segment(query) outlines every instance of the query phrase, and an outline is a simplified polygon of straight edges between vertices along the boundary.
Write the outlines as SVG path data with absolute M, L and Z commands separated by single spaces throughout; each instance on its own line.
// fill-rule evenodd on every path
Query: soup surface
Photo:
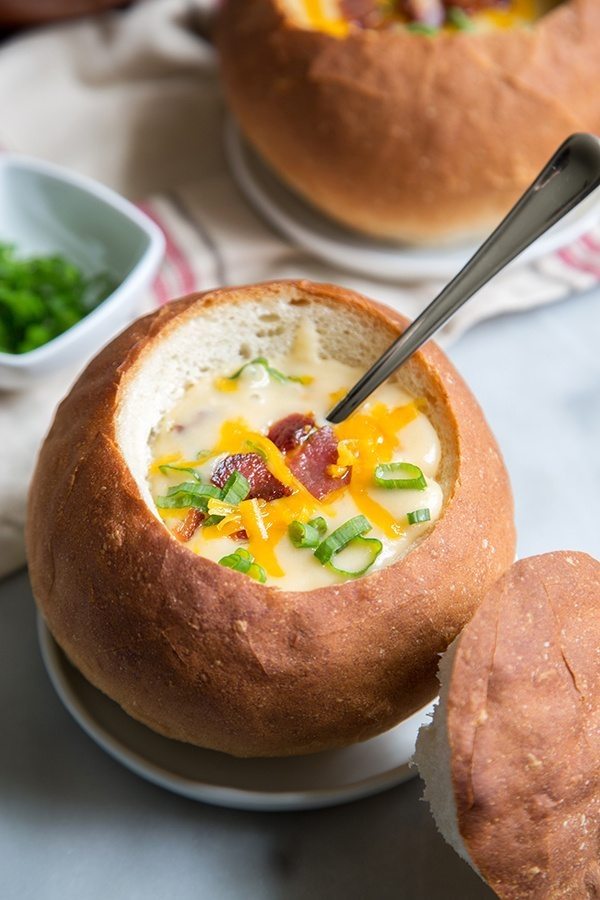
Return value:
M 331 427 L 324 418 L 334 404 L 359 378 L 363 370 L 319 357 L 316 335 L 308 322 L 300 328 L 291 352 L 281 359 L 253 359 L 239 369 L 208 376 L 191 385 L 151 435 L 148 483 L 160 517 L 172 534 L 193 552 L 273 586 L 299 591 L 346 581 L 375 571 L 401 558 L 440 516 L 444 497 L 436 477 L 440 463 L 440 442 L 420 399 L 409 396 L 396 382 L 386 382 L 347 422 Z
M 419 33 L 435 34 L 438 30 L 483 30 L 512 28 L 530 25 L 557 4 L 556 0 L 282 0 L 288 14 L 302 26 L 326 32 L 339 37 L 344 37 L 354 28 L 381 30 L 403 28 Z

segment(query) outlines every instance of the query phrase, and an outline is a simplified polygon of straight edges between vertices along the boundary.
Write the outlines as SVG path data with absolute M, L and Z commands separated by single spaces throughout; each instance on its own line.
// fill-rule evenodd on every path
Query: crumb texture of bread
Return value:
M 476 400 L 441 351 L 431 342 L 402 369 L 402 385 L 422 400 L 442 443 L 442 462 L 438 478 L 445 494 L 442 516 L 402 560 L 365 577 L 313 591 L 280 591 L 194 554 L 173 537 L 157 516 L 147 485 L 150 434 L 173 403 L 201 374 L 233 371 L 252 357 L 286 354 L 304 317 L 311 318 L 320 337 L 321 353 L 355 366 L 368 366 L 408 324 L 401 315 L 336 286 L 290 281 L 219 290 L 175 301 L 134 323 L 92 362 L 61 405 L 40 455 L 30 494 L 28 552 L 34 595 L 55 639 L 83 674 L 137 719 L 169 737 L 240 756 L 276 756 L 315 752 L 364 740 L 396 724 L 435 697 L 437 658 L 474 613 L 485 592 L 513 561 L 515 541 L 512 496 L 503 460 Z
M 445 839 L 461 857 L 475 869 L 459 831 L 451 774 L 451 753 L 447 733 L 447 704 L 453 664 L 459 641 L 460 635 L 451 644 L 441 658 L 438 673 L 440 686 L 439 699 L 434 709 L 430 723 L 420 727 L 415 750 L 414 761 L 425 784 L 424 798 L 428 803 L 439 831 Z
M 574 552 L 557 552 L 518 561 L 491 591 L 457 642 L 445 704 L 445 720 L 439 724 L 445 729 L 437 764 L 450 768 L 455 813 L 449 822 L 437 817 L 448 839 L 454 843 L 456 828 L 472 863 L 502 900 L 552 900 L 565 897 L 589 900 L 600 895 L 600 563 L 585 554 Z M 429 782 L 436 764 L 428 760 L 423 770 Z
M 483 32 L 451 31 L 431 37 L 412 33 L 403 28 L 382 31 L 354 29 L 343 39 L 296 25 L 287 0 L 230 0 L 223 5 L 216 33 L 227 100 L 245 135 L 284 182 L 323 212 L 344 225 L 373 236 L 398 242 L 423 243 L 472 239 L 490 231 L 531 182 L 562 141 L 576 131 L 600 132 L 600 94 L 589 87 L 600 82 L 600 4 L 595 0 L 566 0 L 529 27 Z

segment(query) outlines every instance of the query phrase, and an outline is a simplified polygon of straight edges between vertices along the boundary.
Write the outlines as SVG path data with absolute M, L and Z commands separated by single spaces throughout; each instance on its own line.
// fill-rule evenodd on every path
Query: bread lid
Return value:
M 557 552 L 519 561 L 498 581 L 441 663 L 442 697 L 432 724 L 421 731 L 416 759 L 427 782 L 426 796 L 442 832 L 502 898 L 600 897 L 600 563 L 583 553 Z

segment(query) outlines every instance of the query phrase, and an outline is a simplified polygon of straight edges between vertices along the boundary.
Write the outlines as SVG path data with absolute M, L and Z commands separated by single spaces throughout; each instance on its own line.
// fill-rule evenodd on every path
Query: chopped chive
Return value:
M 323 564 L 329 563 L 336 554 L 351 542 L 355 538 L 371 530 L 372 526 L 364 516 L 360 515 L 349 520 L 335 530 L 319 544 L 314 553 L 315 557 Z
M 316 548 L 319 544 L 321 537 L 318 529 L 310 524 L 305 524 L 295 520 L 288 526 L 288 534 L 293 545 L 298 548 Z
M 363 575 L 370 569 L 382 551 L 383 547 L 382 543 L 379 539 L 373 538 L 365 538 L 361 536 L 357 536 L 350 541 L 346 546 L 346 548 L 359 546 L 366 550 L 366 564 L 360 568 L 351 570 L 338 567 L 331 562 L 328 563 L 328 568 L 337 573 L 346 576 L 355 578 Z
M 407 517 L 409 524 L 417 524 L 427 522 L 431 520 L 431 516 L 429 508 L 422 508 L 408 513 Z
M 391 489 L 423 490 L 427 487 L 427 483 L 422 471 L 418 466 L 409 463 L 401 462 L 382 464 L 376 466 L 374 472 L 374 481 L 380 487 Z

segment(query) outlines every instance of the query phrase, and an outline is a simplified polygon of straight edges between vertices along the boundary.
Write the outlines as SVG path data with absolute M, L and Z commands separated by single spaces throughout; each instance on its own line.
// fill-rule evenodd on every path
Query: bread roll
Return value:
M 493 587 L 468 625 L 445 654 L 440 665 L 441 694 L 431 725 L 421 728 L 415 758 L 426 784 L 425 794 L 441 833 L 460 855 L 474 867 L 502 900 L 549 900 L 553 898 L 596 898 L 600 891 L 600 563 L 583 553 L 557 552 L 520 561 Z

